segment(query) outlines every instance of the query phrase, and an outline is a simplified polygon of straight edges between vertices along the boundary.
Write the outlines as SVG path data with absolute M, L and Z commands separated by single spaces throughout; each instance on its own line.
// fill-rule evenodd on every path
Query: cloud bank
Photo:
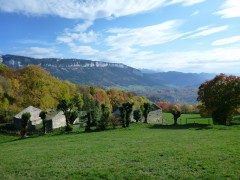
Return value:
M 100 18 L 105 18 L 126 16 L 128 15 L 146 12 L 161 6 L 164 6 L 179 3 L 183 4 L 185 6 L 189 6 L 206 1 L 204 0 L 171 0 L 169 4 L 169 0 L 26 0 L 22 1 L 18 0 L 0 0 L 0 11 L 12 13 L 13 12 L 22 13 L 26 15 L 40 16 L 49 15 L 58 16 L 63 18 L 76 19 L 83 19 L 94 20 Z

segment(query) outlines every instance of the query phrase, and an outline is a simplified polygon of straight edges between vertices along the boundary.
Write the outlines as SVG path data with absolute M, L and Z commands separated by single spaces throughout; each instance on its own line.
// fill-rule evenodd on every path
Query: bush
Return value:
M 110 116 L 109 120 L 111 125 L 112 125 L 112 128 L 115 129 L 119 124 L 119 122 L 117 118 L 113 116 Z

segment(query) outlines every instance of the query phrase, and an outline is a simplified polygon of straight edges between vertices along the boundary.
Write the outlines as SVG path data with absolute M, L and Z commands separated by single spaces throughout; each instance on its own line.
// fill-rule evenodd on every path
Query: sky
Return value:
M 228 73 L 233 74 L 240 73 L 240 0 L 0 0 L 0 54 L 12 54 L 40 58 L 72 58 L 87 59 L 101 61 L 122 63 L 137 68 L 149 69 L 159 71 L 169 71 L 192 72 L 199 73 L 203 72 L 212 73 Z

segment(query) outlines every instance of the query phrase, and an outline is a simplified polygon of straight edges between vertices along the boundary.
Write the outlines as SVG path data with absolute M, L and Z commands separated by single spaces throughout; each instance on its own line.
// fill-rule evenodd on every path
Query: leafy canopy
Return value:
M 217 76 L 214 79 L 207 81 L 200 85 L 198 92 L 198 98 L 197 100 L 202 102 L 202 104 L 212 115 L 215 124 L 221 124 L 225 125 L 230 123 L 234 113 L 234 111 L 240 107 L 240 77 L 234 76 L 226 76 L 225 74 L 221 74 Z

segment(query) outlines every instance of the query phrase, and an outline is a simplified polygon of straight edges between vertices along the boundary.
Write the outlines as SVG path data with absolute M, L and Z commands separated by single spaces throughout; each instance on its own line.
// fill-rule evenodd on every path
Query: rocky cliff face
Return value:
M 106 86 L 119 85 L 127 85 L 138 84 L 145 85 L 149 84 L 142 80 L 143 74 L 138 70 L 120 63 L 110 63 L 106 62 L 96 61 L 77 59 L 66 59 L 48 58 L 40 59 L 21 56 L 9 55 L 3 55 L 0 59 L 2 59 L 2 63 L 10 67 L 15 69 L 19 69 L 26 66 L 33 65 L 37 65 L 42 67 L 58 78 L 71 81 L 78 84 L 85 84 Z
M 0 61 L 2 58 L 2 62 L 10 67 L 17 69 L 18 69 L 25 66 L 32 65 L 38 65 L 43 67 L 47 67 L 66 68 L 89 68 L 87 67 L 95 68 L 99 68 L 114 67 L 118 68 L 129 69 L 127 68 L 134 69 L 130 67 L 123 64 L 117 63 L 112 63 L 97 61 L 86 60 L 78 59 L 63 59 L 51 58 L 47 58 L 39 59 L 21 56 L 9 55 L 3 55 L 5 56 L 0 56 Z
M 0 63 L 2 63 L 3 62 L 2 55 L 0 55 Z

